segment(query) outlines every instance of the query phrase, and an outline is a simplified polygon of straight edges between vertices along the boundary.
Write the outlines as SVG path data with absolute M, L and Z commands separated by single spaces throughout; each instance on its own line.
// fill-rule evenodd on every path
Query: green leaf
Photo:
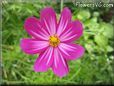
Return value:
M 90 18 L 91 14 L 90 14 L 89 10 L 83 10 L 79 11 L 79 13 L 77 14 L 77 18 L 81 20 L 85 20 Z
M 98 31 L 99 27 L 99 23 L 97 23 L 97 17 L 93 17 L 93 18 L 85 21 L 84 23 L 85 27 L 87 27 L 92 31 Z
M 107 46 L 107 50 L 108 52 L 112 52 L 113 51 L 113 47 L 109 46 Z
M 98 17 L 100 15 L 99 12 L 95 12 L 94 11 L 93 16 Z
M 106 48 L 106 47 L 108 43 L 108 39 L 104 36 L 100 34 L 95 36 L 95 41 L 100 47 L 105 48 Z
M 103 30 L 104 28 L 103 35 L 109 38 L 113 38 L 114 34 L 114 29 L 112 25 L 113 24 L 105 23 L 104 22 L 100 24 L 102 26 L 100 26 Z

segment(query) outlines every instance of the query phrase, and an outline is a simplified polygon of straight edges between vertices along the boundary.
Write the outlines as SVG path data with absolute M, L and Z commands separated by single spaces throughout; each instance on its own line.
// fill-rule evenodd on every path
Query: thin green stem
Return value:
M 76 77 L 79 73 L 81 69 L 81 68 L 68 80 L 70 81 Z
M 60 11 L 62 12 L 63 8 L 63 2 L 64 4 L 63 0 L 61 0 L 61 7 Z

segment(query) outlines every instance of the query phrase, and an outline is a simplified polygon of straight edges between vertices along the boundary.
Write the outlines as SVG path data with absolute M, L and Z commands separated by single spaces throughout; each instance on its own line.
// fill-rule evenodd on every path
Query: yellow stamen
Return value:
M 50 36 L 49 41 L 51 46 L 56 47 L 57 47 L 60 42 L 59 38 L 55 35 L 54 36 Z

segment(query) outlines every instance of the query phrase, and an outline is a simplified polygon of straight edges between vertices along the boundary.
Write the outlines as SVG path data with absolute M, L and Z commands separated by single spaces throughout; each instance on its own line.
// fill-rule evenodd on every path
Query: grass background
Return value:
M 55 3 L 49 2 L 51 1 L 43 2 L 39 0 L 38 0 L 34 2 L 30 1 L 21 2 L 14 0 L 16 1 L 10 1 L 10 2 L 3 0 L 2 3 L 2 66 L 2 83 L 5 84 L 18 84 L 22 83 L 27 84 L 114 84 L 114 48 L 113 50 L 114 42 L 114 27 L 113 29 L 114 23 L 114 13 L 113 8 L 102 8 L 104 7 L 98 8 L 100 7 L 90 8 L 92 7 L 86 8 L 77 7 L 71 2 L 67 2 L 63 4 L 64 8 L 66 6 L 70 8 L 72 12 L 73 17 L 72 15 L 73 20 L 79 19 L 83 22 L 84 26 L 84 33 L 82 37 L 74 43 L 78 43 L 82 45 L 85 49 L 85 53 L 83 57 L 79 59 L 74 61 L 71 61 L 67 64 L 69 64 L 70 71 L 68 75 L 66 77 L 60 78 L 53 74 L 52 70 L 42 73 L 35 73 L 33 70 L 33 66 L 34 62 L 38 56 L 39 55 L 28 55 L 22 52 L 20 48 L 20 39 L 29 37 L 27 33 L 25 31 L 23 27 L 24 22 L 26 18 L 32 16 L 36 16 L 37 18 L 41 17 L 39 15 L 39 11 L 47 6 L 49 6 L 53 7 L 57 14 L 58 18 L 60 14 L 60 2 Z

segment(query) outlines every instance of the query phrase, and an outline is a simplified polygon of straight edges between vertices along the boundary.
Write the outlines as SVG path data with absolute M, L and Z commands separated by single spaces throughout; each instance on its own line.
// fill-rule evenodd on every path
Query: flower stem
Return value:
M 63 8 L 63 0 L 61 0 L 60 4 L 61 2 L 61 7 L 60 11 L 62 12 Z

